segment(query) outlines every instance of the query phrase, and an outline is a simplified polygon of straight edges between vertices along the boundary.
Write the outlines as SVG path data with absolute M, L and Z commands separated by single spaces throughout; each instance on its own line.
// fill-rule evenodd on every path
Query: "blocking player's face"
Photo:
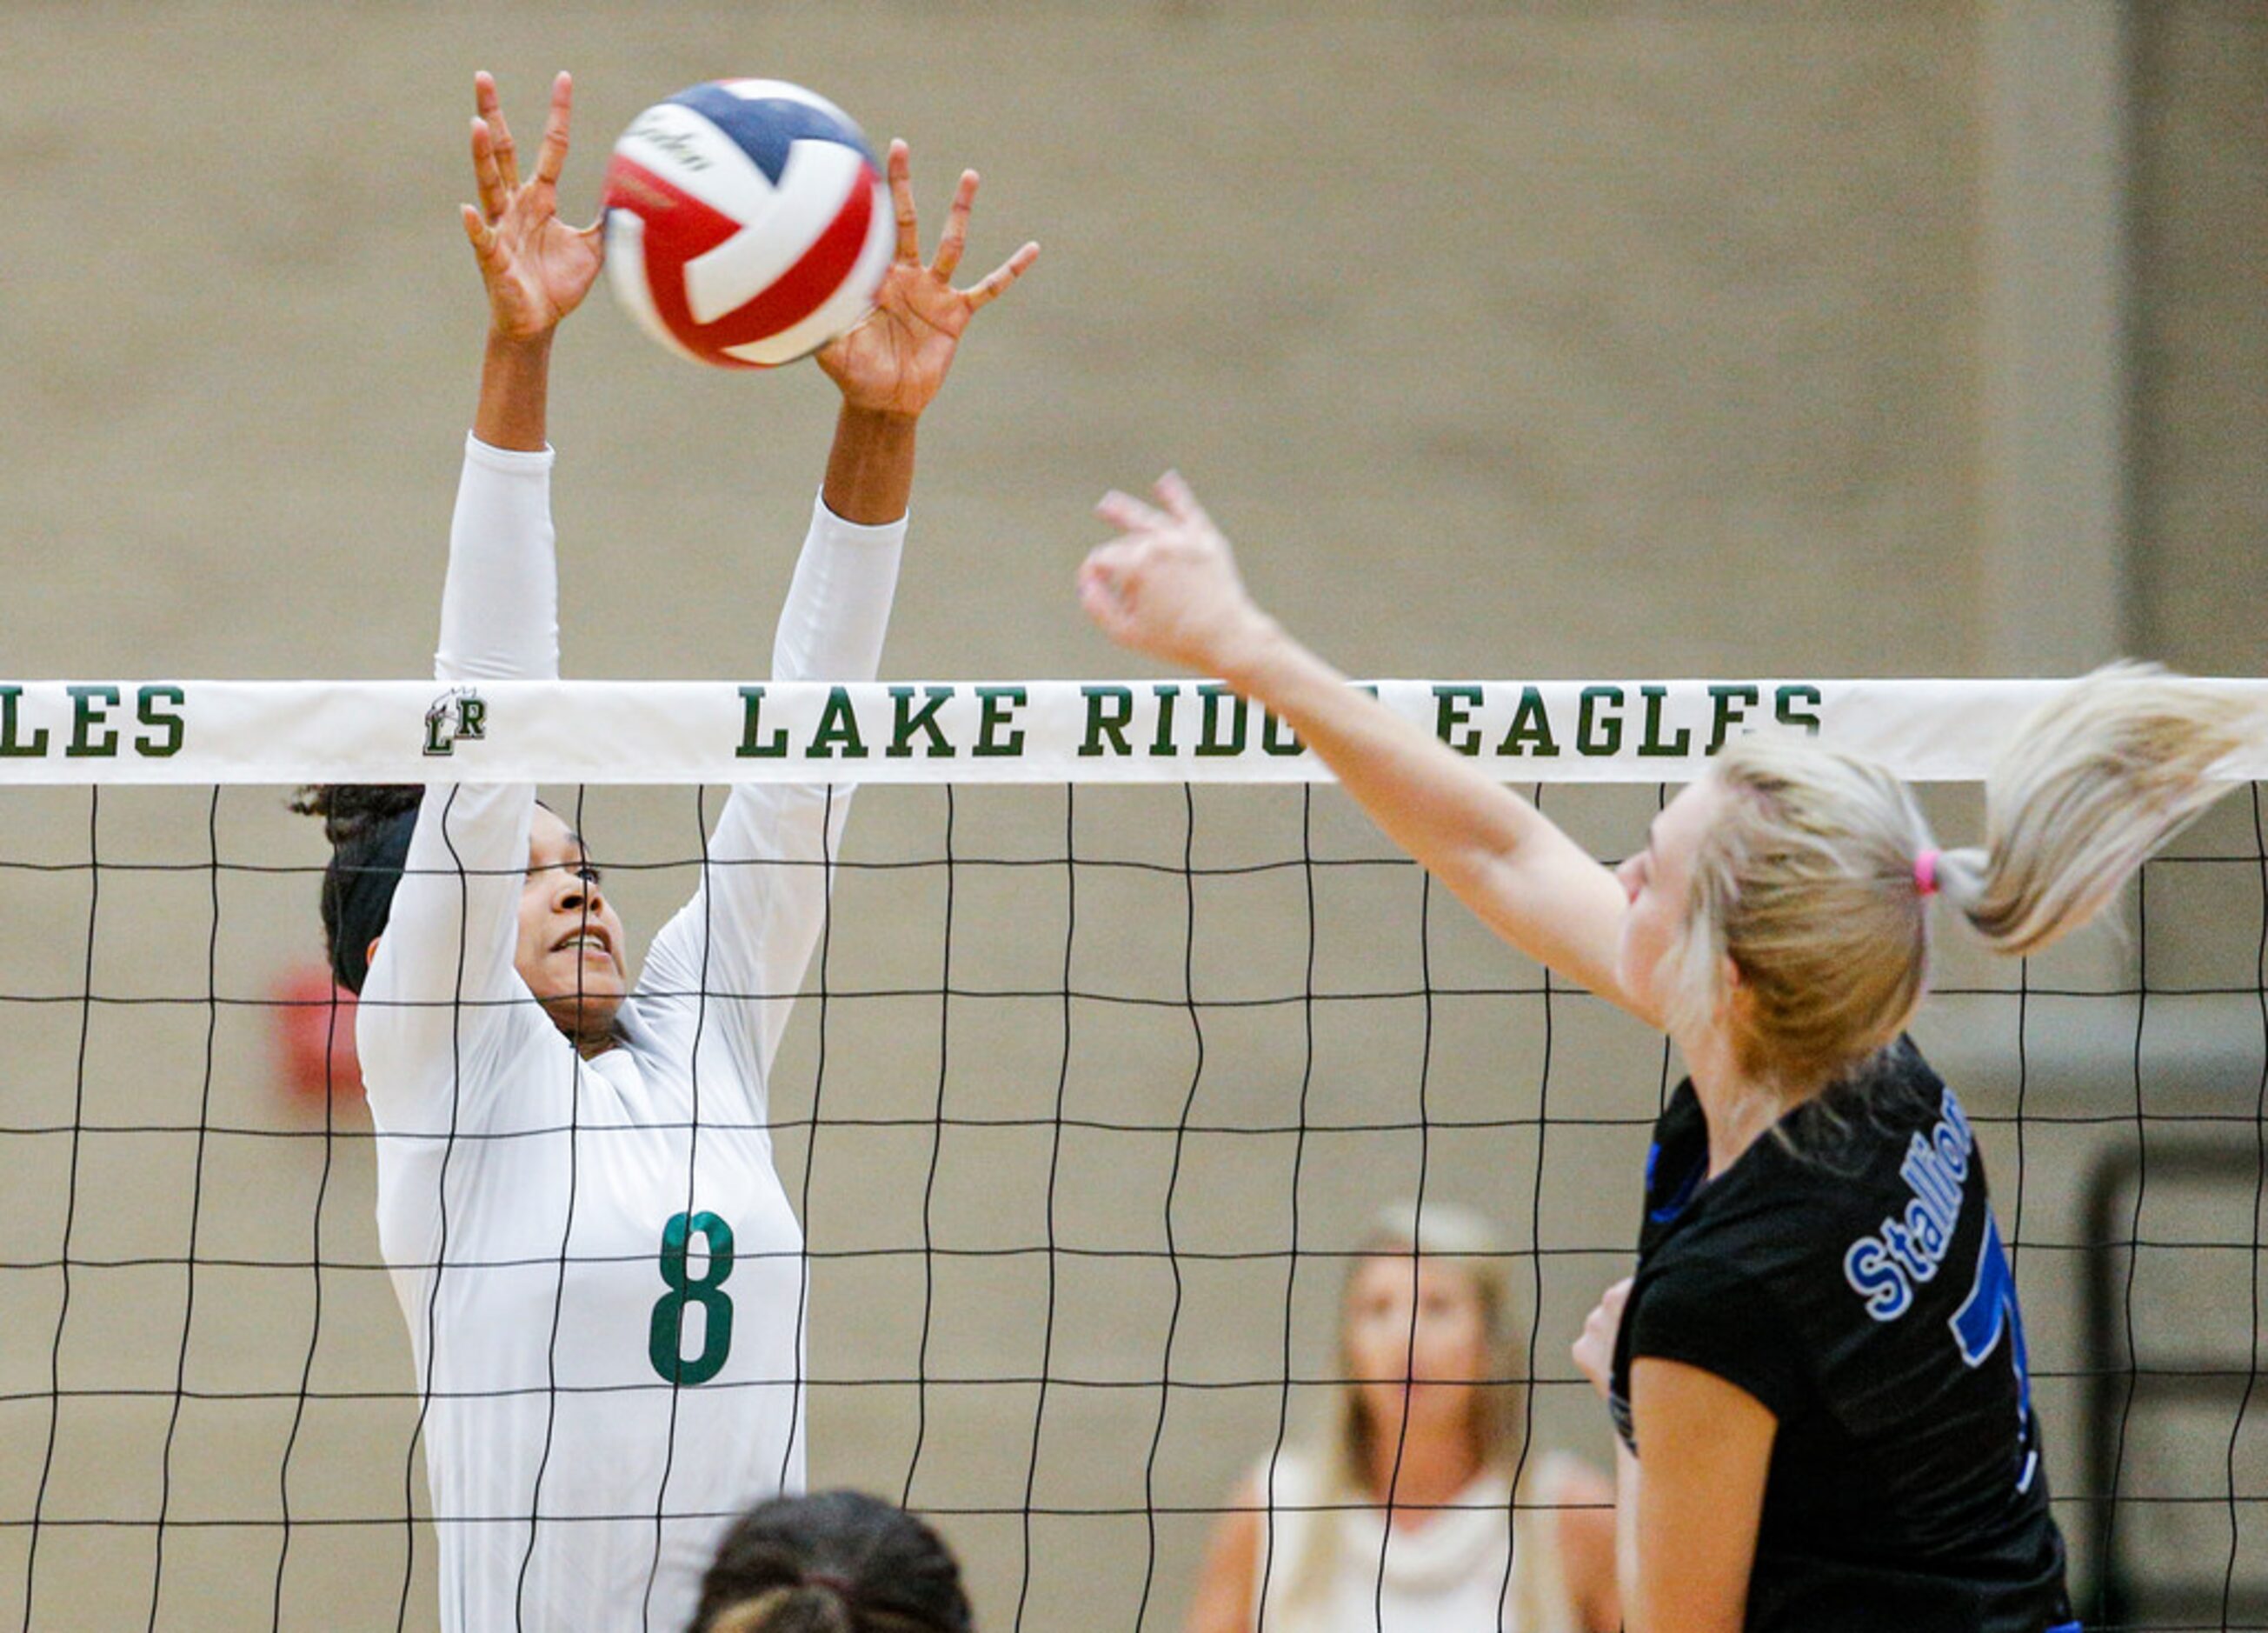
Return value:
M 529 864 L 520 900 L 515 966 L 519 974 L 563 1031 L 581 1047 L 607 1041 L 627 989 L 622 922 L 602 893 L 598 870 L 591 866 L 579 837 L 555 812 L 538 805 L 531 828 Z
M 1624 991 L 1661 1015 L 1668 1009 L 1667 960 L 1683 939 L 1690 910 L 1693 866 L 1701 839 L 1723 813 L 1726 795 L 1712 778 L 1705 778 L 1683 788 L 1653 820 L 1645 846 L 1622 862 L 1616 871 L 1630 906 L 1621 924 L 1616 962 L 1616 977 Z
M 1348 1376 L 1362 1392 L 1374 1430 L 1396 1430 L 1406 1410 L 1413 1433 L 1441 1429 L 1463 1433 L 1470 1423 L 1474 1385 L 1488 1378 L 1491 1349 L 1487 1312 L 1481 1289 L 1469 1269 L 1453 1260 L 1382 1254 L 1361 1260 L 1349 1282 L 1344 1310 L 1343 1355 Z

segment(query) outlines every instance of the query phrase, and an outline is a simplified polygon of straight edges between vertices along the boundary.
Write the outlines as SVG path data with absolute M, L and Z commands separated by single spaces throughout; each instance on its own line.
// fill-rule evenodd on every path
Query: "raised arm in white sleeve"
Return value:
M 468 1053 L 496 1047 L 509 1026 L 550 1025 L 534 1007 L 511 1001 L 526 995 L 514 969 L 518 907 L 526 869 L 534 790 L 531 785 L 436 785 L 427 789 L 404 870 L 364 990 L 357 1031 L 374 1115 L 381 1127 L 426 1123 L 447 1110 Z M 497 450 L 469 436 L 453 522 L 435 674 L 444 686 L 511 678 L 556 678 L 558 669 L 556 573 L 549 494 L 552 453 Z
M 640 982 L 640 1016 L 690 1045 L 697 1028 L 703 1049 L 721 1045 L 731 1052 L 755 1119 L 763 1118 L 763 1083 L 825 913 L 829 869 L 847 818 L 850 787 L 750 783 L 733 790 L 710 841 L 703 886 L 654 939 Z M 906 522 L 863 527 L 843 521 L 818 503 L 784 605 L 774 642 L 773 680 L 868 681 L 875 676 L 894 596 Z

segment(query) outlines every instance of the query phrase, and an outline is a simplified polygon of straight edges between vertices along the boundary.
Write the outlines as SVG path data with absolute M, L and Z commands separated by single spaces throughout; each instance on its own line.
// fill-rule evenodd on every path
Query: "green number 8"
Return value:
M 649 1353 L 652 1364 L 662 1378 L 675 1385 L 698 1385 L 717 1376 L 729 1355 L 733 1322 L 733 1301 L 720 1289 L 734 1267 L 733 1235 L 730 1225 L 717 1215 L 705 1211 L 696 1214 L 676 1213 L 665 1223 L 659 1264 L 661 1277 L 671 1290 L 656 1302 L 651 1319 Z M 699 1355 L 687 1360 L 681 1352 L 685 1310 L 688 1303 L 699 1304 L 703 1312 L 703 1344 Z M 706 1239 L 709 1260 L 706 1275 L 696 1281 L 688 1277 L 688 1238 L 696 1231 Z

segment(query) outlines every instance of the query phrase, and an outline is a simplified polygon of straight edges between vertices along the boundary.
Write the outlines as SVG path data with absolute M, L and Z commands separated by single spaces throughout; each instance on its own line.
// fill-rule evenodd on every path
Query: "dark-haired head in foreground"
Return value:
M 900 1508 L 854 1490 L 831 1491 L 769 1500 L 747 1512 L 725 1536 L 703 1581 L 698 1608 L 688 1633 L 973 1633 L 974 1621 L 954 1557 L 935 1531 Z

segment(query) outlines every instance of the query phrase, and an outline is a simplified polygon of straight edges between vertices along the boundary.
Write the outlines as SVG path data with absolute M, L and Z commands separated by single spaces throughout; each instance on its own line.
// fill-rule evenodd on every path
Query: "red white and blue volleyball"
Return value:
M 860 130 L 838 107 L 805 88 L 777 80 L 737 79 L 698 85 L 647 109 L 632 122 L 614 150 L 604 188 L 606 260 L 615 294 L 645 330 L 667 348 L 696 361 L 726 367 L 771 367 L 804 357 L 857 324 L 867 312 L 893 253 L 895 225 L 880 171 Z

